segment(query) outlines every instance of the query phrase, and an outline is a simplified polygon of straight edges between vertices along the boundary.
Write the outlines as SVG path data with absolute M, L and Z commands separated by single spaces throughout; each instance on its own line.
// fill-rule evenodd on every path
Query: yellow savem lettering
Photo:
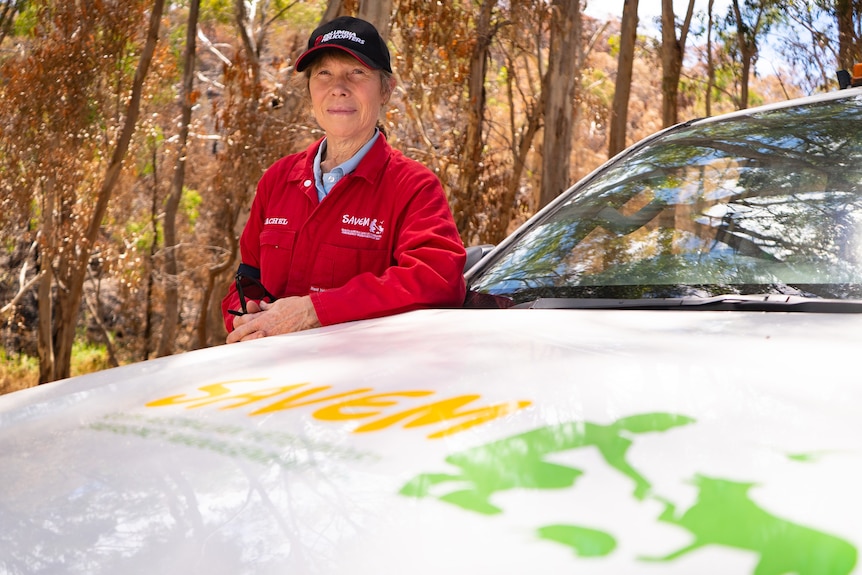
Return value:
M 331 389 L 333 386 L 319 386 L 301 392 L 275 402 L 267 406 L 250 413 L 251 416 L 294 408 L 332 400 L 352 395 L 366 393 L 373 390 L 367 388 L 344 392 L 317 398 L 302 402 L 297 400 Z
M 443 400 L 427 405 L 407 410 L 363 425 L 357 428 L 354 432 L 366 432 L 379 430 L 407 420 L 402 427 L 409 428 L 430 425 L 456 419 L 467 419 L 457 425 L 428 435 L 428 438 L 434 439 L 453 434 L 522 409 L 530 405 L 530 401 L 509 402 L 463 411 L 462 408 L 478 399 L 480 395 L 467 395 Z
M 398 404 L 398 399 L 384 399 L 388 398 L 419 397 L 435 393 L 430 391 L 405 391 L 403 392 L 381 393 L 355 398 L 324 407 L 314 412 L 313 416 L 319 420 L 335 421 L 366 418 L 379 415 L 383 408 Z
M 256 378 L 252 379 L 233 380 L 203 386 L 197 389 L 205 393 L 203 396 L 189 396 L 185 394 L 170 396 L 149 402 L 145 407 L 158 407 L 170 405 L 175 405 L 195 403 L 200 402 L 199 406 L 216 401 L 225 395 L 231 392 L 229 385 L 239 383 L 264 381 L 268 378 Z

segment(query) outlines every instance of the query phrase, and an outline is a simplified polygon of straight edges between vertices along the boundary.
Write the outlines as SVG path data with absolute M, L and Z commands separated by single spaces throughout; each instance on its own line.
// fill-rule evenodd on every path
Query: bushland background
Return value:
M 662 0 L 658 14 L 638 22 L 638 0 L 624 0 L 617 16 L 594 17 L 586 0 L 317 0 L 0 0 L 0 393 L 113 366 L 224 343 L 225 334 L 218 306 L 238 264 L 238 240 L 258 178 L 273 161 L 321 137 L 291 65 L 314 27 L 341 14 L 357 15 L 373 22 L 389 42 L 399 89 L 383 118 L 391 143 L 432 168 L 442 181 L 465 244 L 496 243 L 547 202 L 629 144 L 676 122 L 837 88 L 835 72 L 862 60 L 862 0 L 676 0 Z

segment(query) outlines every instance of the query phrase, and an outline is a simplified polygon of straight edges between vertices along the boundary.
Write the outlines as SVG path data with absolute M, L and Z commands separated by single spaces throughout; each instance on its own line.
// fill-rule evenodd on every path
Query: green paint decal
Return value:
M 845 575 L 852 571 L 857 561 L 857 549 L 845 539 L 776 516 L 758 505 L 748 494 L 755 484 L 697 474 L 688 481 L 697 489 L 696 501 L 682 511 L 669 499 L 653 492 L 652 483 L 628 459 L 629 449 L 641 435 L 665 432 L 695 423 L 689 416 L 666 413 L 645 413 L 622 418 L 608 425 L 580 421 L 542 427 L 449 455 L 444 460 L 456 471 L 449 473 L 434 472 L 419 474 L 401 488 L 401 495 L 418 498 L 433 497 L 468 511 L 491 516 L 506 512 L 494 499 L 497 493 L 512 490 L 555 490 L 575 488 L 585 470 L 549 461 L 551 455 L 588 447 L 597 450 L 604 462 L 632 483 L 632 497 L 638 502 L 660 503 L 662 510 L 655 521 L 683 529 L 690 534 L 690 543 L 668 554 L 638 557 L 641 562 L 670 562 L 706 546 L 716 545 L 754 553 L 757 557 L 755 575 L 779 575 L 787 573 Z M 611 555 L 618 546 L 614 535 L 589 526 L 559 523 L 536 527 L 535 535 L 540 539 L 566 546 L 580 558 L 598 558 Z
M 579 557 L 599 557 L 609 555 L 616 546 L 616 540 L 610 534 L 593 529 L 570 525 L 551 525 L 537 529 L 538 536 L 543 539 L 563 544 L 571 548 Z

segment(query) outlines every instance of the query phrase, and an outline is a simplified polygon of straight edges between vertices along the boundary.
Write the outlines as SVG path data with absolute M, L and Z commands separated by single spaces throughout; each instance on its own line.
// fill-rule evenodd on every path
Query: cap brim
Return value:
M 300 55 L 295 64 L 295 70 L 300 73 L 310 66 L 317 57 L 325 50 L 337 49 L 352 56 L 368 68 L 375 69 L 383 69 L 378 65 L 363 55 L 353 51 L 343 46 L 335 44 L 327 44 L 325 45 L 317 46 L 310 49 Z

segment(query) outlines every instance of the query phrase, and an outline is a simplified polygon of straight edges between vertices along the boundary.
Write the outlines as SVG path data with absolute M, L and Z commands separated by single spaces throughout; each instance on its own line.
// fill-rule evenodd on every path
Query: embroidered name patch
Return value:
M 342 223 L 341 234 L 358 237 L 376 240 L 380 240 L 385 230 L 384 226 L 384 222 L 375 218 L 363 217 L 357 217 L 346 214 L 342 216 Z

